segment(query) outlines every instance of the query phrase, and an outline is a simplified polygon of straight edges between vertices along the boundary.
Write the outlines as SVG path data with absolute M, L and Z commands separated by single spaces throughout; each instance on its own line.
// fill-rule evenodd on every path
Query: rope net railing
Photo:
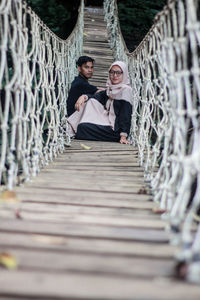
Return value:
M 133 53 L 129 53 L 122 37 L 118 17 L 116 0 L 104 0 L 105 17 L 108 28 L 110 42 L 115 58 L 123 60 L 128 63 L 132 85 L 134 93 L 133 98 L 134 104 L 132 118 L 131 138 L 133 145 L 138 147 L 140 164 L 144 166 L 146 179 L 151 185 L 154 201 L 160 203 L 160 211 L 164 212 L 162 216 L 169 219 L 171 236 L 171 242 L 179 245 L 180 250 L 177 256 L 177 267 L 178 275 L 192 281 L 200 282 L 200 149 L 200 42 L 199 1 L 191 0 L 171 0 L 155 18 L 154 24 L 141 43 Z
M 75 62 L 78 56 L 82 53 L 83 31 L 83 7 L 84 3 L 82 0 L 79 10 L 79 15 L 76 26 L 67 40 L 61 40 L 49 29 L 31 9 L 26 3 L 20 0 L 0 0 L 0 7 L 0 122 L 1 126 L 0 137 L 0 184 L 8 189 L 12 189 L 16 184 L 25 180 L 29 180 L 31 176 L 35 176 L 39 172 L 40 168 L 47 164 L 59 153 L 64 150 L 64 146 L 68 139 L 66 124 L 66 105 L 67 93 L 71 82 L 76 72 Z

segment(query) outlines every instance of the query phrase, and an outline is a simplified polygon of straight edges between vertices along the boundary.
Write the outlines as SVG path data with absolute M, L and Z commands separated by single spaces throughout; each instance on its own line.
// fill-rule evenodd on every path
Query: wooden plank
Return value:
M 30 218 L 36 220 L 36 219 L 43 220 L 55 220 L 58 222 L 82 222 L 105 225 L 106 224 L 112 224 L 112 226 L 124 226 L 146 228 L 166 228 L 166 222 L 160 219 L 158 215 L 154 215 L 151 210 L 147 207 L 146 210 L 140 207 L 134 208 L 134 213 L 129 213 L 131 212 L 129 207 L 124 209 L 122 206 L 97 205 L 91 203 L 88 205 L 84 203 L 74 203 L 73 200 L 69 203 L 62 202 L 60 203 L 54 199 L 54 202 L 46 201 L 38 200 L 26 200 L 19 204 L 15 205 L 1 205 L 0 216 L 5 217 L 14 217 L 17 211 L 19 212 L 22 219 L 28 219 Z
M 47 251 L 43 250 L 38 252 L 34 250 L 25 251 L 24 249 L 14 249 L 7 247 L 7 253 L 12 253 L 18 262 L 18 268 L 25 270 L 43 271 L 53 273 L 61 272 L 64 273 L 82 273 L 100 275 L 108 275 L 114 277 L 132 277 L 139 276 L 145 278 L 151 278 L 157 276 L 167 277 L 171 276 L 174 265 L 173 259 L 147 258 L 111 256 L 104 253 L 104 255 L 91 253 L 90 254 L 84 253 L 62 253 Z
M 121 197 L 113 199 L 113 196 L 109 198 L 105 194 L 98 196 L 94 195 L 97 193 L 93 193 L 92 195 L 86 195 L 89 193 L 78 195 L 78 193 L 65 193 L 65 191 L 62 193 L 57 193 L 53 190 L 52 192 L 47 189 L 41 189 L 34 192 L 34 189 L 26 189 L 26 188 L 20 192 L 17 196 L 21 201 L 26 202 L 41 202 L 49 204 L 61 204 L 65 205 L 69 204 L 74 205 L 80 205 L 98 207 L 132 208 L 135 209 L 152 210 L 156 205 L 151 201 L 147 201 L 147 198 L 142 198 L 142 194 L 138 201 L 132 196 L 131 201 L 125 198 L 121 200 Z M 59 200 L 58 198 L 59 195 Z
M 169 240 L 168 234 L 160 230 L 135 228 L 127 227 L 125 228 L 117 226 L 113 227 L 109 226 L 100 226 L 92 224 L 68 224 L 62 223 L 40 222 L 38 225 L 38 222 L 23 220 L 24 221 L 18 220 L 2 219 L 0 225 L 0 232 L 19 232 L 24 233 L 47 234 L 51 234 L 60 236 L 86 238 L 104 239 L 132 241 L 139 241 L 155 243 L 167 243 Z
M 34 180 L 34 185 L 38 185 L 36 184 L 39 183 L 50 181 L 49 182 L 52 188 L 56 183 L 57 187 L 62 186 L 64 187 L 65 185 L 71 187 L 72 189 L 75 184 L 79 189 L 83 188 L 94 188 L 94 184 L 95 185 L 95 189 L 103 189 L 102 187 L 103 185 L 105 189 L 123 191 L 123 188 L 125 193 L 129 191 L 129 189 L 133 190 L 133 188 L 137 190 L 141 188 L 145 188 L 145 184 L 142 182 L 138 181 L 134 182 L 134 181 L 117 180 L 117 178 L 114 179 L 116 180 L 109 179 L 111 180 L 99 180 L 99 178 L 95 178 L 90 176 L 87 179 L 87 175 L 85 179 L 79 178 L 80 177 L 73 178 L 70 176 L 63 177 L 58 174 L 57 178 L 49 175 L 39 176 Z M 116 184 L 117 181 L 117 186 Z
M 82 150 L 81 144 L 84 143 L 94 148 L 92 149 L 107 151 L 111 150 L 111 151 L 115 150 L 116 151 L 138 151 L 138 149 L 137 148 L 132 146 L 133 145 L 128 145 L 117 143 L 110 142 L 96 141 L 81 140 L 73 139 L 72 145 L 69 148 L 73 150 L 73 149 L 77 149 Z
M 67 237 L 60 237 L 52 235 L 30 234 L 17 233 L 13 234 L 8 232 L 0 232 L 1 250 L 7 250 L 8 248 L 33 250 L 38 251 L 43 250 L 48 252 L 49 251 L 71 253 L 88 253 L 86 254 L 94 253 L 103 255 L 120 256 L 152 258 L 159 258 L 166 259 L 174 257 L 175 247 L 167 245 L 161 244 L 155 244 L 139 242 L 115 241 L 110 240 L 88 239 L 87 238 L 83 239 Z
M 113 192 L 107 192 L 87 190 L 81 190 L 81 194 L 79 189 L 52 189 L 49 187 L 43 186 L 41 187 L 37 186 L 37 188 L 36 188 L 31 185 L 32 180 L 31 182 L 21 186 L 20 188 L 16 188 L 17 195 L 19 196 L 19 199 L 21 199 L 21 195 L 26 194 L 31 194 L 31 196 L 37 195 L 39 201 L 41 195 L 45 194 L 47 198 L 51 199 L 51 195 L 57 202 L 57 203 L 62 202 L 62 197 L 67 200 L 68 199 L 73 199 L 71 200 L 77 199 L 77 201 L 81 201 L 83 199 L 91 199 L 91 201 L 95 201 L 95 199 L 105 199 L 105 201 L 109 201 L 112 199 L 115 201 L 129 201 L 134 204 L 134 201 L 139 201 L 141 202 L 146 201 L 150 201 L 151 197 L 150 195 L 144 194 L 135 194 L 123 193 L 123 191 L 115 193 Z M 58 200 L 61 199 L 61 201 Z M 23 197 L 22 200 L 24 199 Z
M 5 296 L 6 294 L 11 296 L 15 295 L 19 297 L 22 296 L 31 296 L 46 297 L 46 299 L 91 299 L 96 300 L 103 299 L 107 300 L 114 299 L 124 299 L 122 300 L 135 299 L 162 300 L 179 300 L 188 299 L 185 295 L 190 295 L 190 299 L 195 300 L 199 300 L 200 291 L 200 287 L 185 283 L 177 282 L 171 282 L 171 280 L 159 278 L 150 280 L 126 278 L 115 278 L 108 276 L 89 275 L 64 274 L 57 273 L 55 278 L 55 274 L 51 274 L 46 272 L 40 272 L 14 271 L 10 272 L 5 270 L 0 278 L 0 294 Z
M 68 183 L 68 185 L 71 183 L 77 183 L 78 187 L 82 187 L 81 186 L 86 184 L 86 186 L 95 185 L 96 187 L 103 184 L 103 185 L 108 186 L 106 185 L 111 185 L 115 186 L 117 182 L 118 187 L 125 188 L 138 187 L 146 187 L 146 186 L 143 179 L 142 181 L 141 178 L 137 178 L 138 179 L 134 180 L 135 178 L 130 178 L 132 179 L 126 178 L 121 178 L 121 176 L 116 176 L 112 178 L 107 178 L 103 177 L 89 174 L 89 176 L 85 171 L 82 175 L 77 174 L 77 176 L 73 176 L 73 177 L 66 174 L 64 176 L 62 173 L 55 177 L 55 172 L 51 173 L 53 174 L 47 174 L 43 173 L 42 176 L 38 176 L 36 180 L 34 180 L 35 183 L 40 182 L 41 184 L 43 180 L 49 181 L 50 184 L 57 183 L 64 184 Z
M 96 154 L 104 156 L 118 155 L 125 156 L 132 155 L 133 160 L 138 159 L 137 156 L 138 156 L 138 152 L 133 149 L 114 149 L 106 148 L 108 149 L 96 147 L 92 144 L 93 145 L 86 143 L 84 143 L 92 148 L 89 150 L 85 150 L 81 147 L 83 146 L 77 145 L 78 144 L 73 145 L 73 149 L 72 147 L 68 147 L 64 150 L 63 154 L 60 154 L 60 156 L 64 155 L 67 152 L 72 154 L 73 153 L 84 153 L 90 155 Z M 75 142 L 73 139 L 72 144 L 76 143 Z M 83 144 L 82 142 L 81 144 Z
M 159 258 L 166 259 L 173 258 L 174 254 L 177 249 L 176 247 L 168 244 L 156 243 L 149 243 L 130 241 L 109 240 L 91 239 L 86 238 L 82 239 L 74 237 L 66 237 L 53 235 L 41 234 L 23 233 L 15 232 L 14 234 L 11 232 L 0 232 L 0 249 L 7 252 L 8 248 L 10 249 L 21 249 L 40 251 L 44 251 L 48 252 L 51 251 L 61 253 L 87 253 L 88 255 L 93 253 L 118 257 L 136 257 L 153 258 L 151 259 Z
M 97 169 L 101 171 L 125 171 L 133 173 L 133 172 L 140 175 L 143 174 L 144 174 L 144 169 L 143 171 L 141 167 L 127 166 L 123 166 L 111 165 L 113 166 L 108 165 L 106 166 L 102 164 L 103 165 L 98 165 L 98 169 L 96 165 L 91 166 L 89 162 L 81 165 L 74 166 L 73 164 L 69 165 L 70 164 L 65 164 L 59 163 L 61 164 L 55 164 L 53 161 L 52 163 L 52 169 L 57 169 L 61 170 L 63 169 L 67 171 L 68 170 L 78 170 L 76 171 L 83 170 L 97 170 Z M 49 167 L 45 167 L 46 169 Z
M 101 166 L 106 166 L 113 167 L 117 166 L 128 167 L 139 167 L 139 165 L 138 163 L 128 159 L 121 159 L 120 161 L 116 161 L 116 158 L 110 159 L 109 161 L 109 158 L 105 159 L 101 159 L 100 157 L 100 161 L 97 161 L 96 158 L 92 159 L 88 161 L 87 157 L 81 158 L 80 157 L 76 159 L 72 160 L 68 156 L 65 160 L 63 157 L 58 157 L 60 158 L 56 159 L 56 165 L 68 165 L 68 166 L 72 165 L 76 167 L 76 165 L 80 166 L 84 165 L 88 165 L 96 167 Z
M 88 183 L 86 182 L 85 184 L 83 183 L 78 184 L 78 188 L 76 182 L 65 182 L 61 183 L 57 182 L 52 182 L 48 183 L 51 184 L 51 189 L 63 189 L 67 190 L 68 189 L 72 189 L 82 191 L 97 191 L 117 193 L 122 191 L 122 188 L 124 188 L 124 194 L 133 193 L 140 193 L 141 187 L 142 189 L 144 188 L 140 185 L 137 185 L 128 187 L 127 185 L 121 186 L 111 186 L 109 185 L 107 186 L 100 183 L 98 185 L 92 186 Z M 41 187 L 45 185 L 46 187 L 46 182 L 41 179 L 41 182 L 39 178 L 37 181 L 38 182 L 32 182 L 32 187 L 37 187 L 37 186 Z
M 145 183 L 144 175 L 141 171 L 139 174 L 137 172 L 136 174 L 132 172 L 123 171 L 119 171 L 111 170 L 103 171 L 105 170 L 96 170 L 92 169 L 83 171 L 81 173 L 77 173 L 76 169 L 72 169 L 70 172 L 71 177 L 72 175 L 81 178 L 91 177 L 92 178 L 94 177 L 98 179 L 102 179 L 102 178 L 110 181 L 114 181 L 115 180 L 115 176 L 117 176 L 117 180 L 121 180 L 138 182 Z M 49 175 L 51 176 L 56 175 L 53 173 L 57 172 L 56 169 L 47 167 L 42 172 L 43 176 Z M 64 170 L 60 170 L 59 173 L 61 175 L 67 177 L 66 171 Z
M 144 218 L 144 216 L 141 216 L 134 219 L 122 217 L 114 216 L 99 216 L 95 215 L 95 216 L 87 214 L 85 215 L 77 215 L 67 212 L 67 208 L 65 206 L 65 211 L 57 211 L 49 210 L 49 208 L 43 209 L 40 208 L 41 204 L 40 203 L 38 210 L 37 210 L 31 205 L 24 207 L 24 204 L 18 213 L 22 220 L 29 220 L 33 221 L 35 220 L 45 222 L 43 221 L 61 223 L 65 222 L 65 224 L 89 224 L 105 226 L 120 227 L 127 227 L 153 229 L 166 229 L 166 224 L 164 221 L 157 219 L 152 219 Z M 12 218 L 16 215 L 16 211 L 12 211 L 7 209 L 1 209 L 0 214 L 0 218 L 9 218 L 14 219 Z
M 77 224 L 80 215 L 80 220 L 83 220 L 84 217 L 86 223 L 88 217 L 88 223 L 90 223 L 93 218 L 93 224 L 100 222 L 103 226 L 107 223 L 103 224 L 102 223 L 101 218 L 105 220 L 108 218 L 111 220 L 107 222 L 109 223 L 113 223 L 113 226 L 121 226 L 117 224 L 118 219 L 122 220 L 121 222 L 126 219 L 126 224 L 131 226 L 144 228 L 148 228 L 147 224 L 151 224 L 152 228 L 159 228 L 155 225 L 160 218 L 161 217 L 157 215 L 153 215 L 147 210 L 136 210 L 132 211 L 129 209 L 122 209 L 120 208 L 116 209 L 112 208 L 96 207 L 89 207 L 82 205 L 67 205 L 63 206 L 59 204 L 51 204 L 39 203 L 29 202 L 31 203 L 26 203 L 16 207 L 16 205 L 13 209 L 6 207 L 2 208 L 0 214 L 3 218 L 4 216 L 9 217 L 16 219 L 16 214 L 20 214 L 21 218 L 25 218 L 29 216 L 35 220 L 37 219 L 46 220 L 54 220 L 59 219 L 66 223 L 70 221 L 70 222 L 75 218 L 77 218 Z M 160 228 L 164 228 L 164 222 L 160 221 Z M 130 220 L 135 220 L 135 222 L 133 221 Z

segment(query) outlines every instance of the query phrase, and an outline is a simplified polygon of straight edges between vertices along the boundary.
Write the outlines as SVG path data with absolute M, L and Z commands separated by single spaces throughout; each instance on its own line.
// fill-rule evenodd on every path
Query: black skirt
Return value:
M 114 142 L 119 142 L 120 138 L 120 133 L 115 131 L 111 128 L 111 126 L 98 125 L 90 123 L 80 123 L 77 128 L 77 132 L 75 137 L 76 139 L 85 140 L 103 141 Z

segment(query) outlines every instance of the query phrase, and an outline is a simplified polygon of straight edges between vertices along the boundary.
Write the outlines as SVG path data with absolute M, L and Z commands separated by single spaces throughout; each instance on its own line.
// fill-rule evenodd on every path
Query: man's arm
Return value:
M 100 92 L 105 90 L 105 88 L 99 87 L 97 87 L 97 89 L 96 93 Z
M 82 93 L 87 94 L 95 94 L 98 90 L 99 88 L 93 85 L 88 82 L 84 82 L 84 85 L 82 87 L 82 91 L 85 91 Z
M 103 106 L 104 105 L 106 101 L 106 93 L 104 89 L 103 91 L 101 91 L 92 95 L 88 94 L 87 95 L 85 94 L 80 96 L 75 104 L 75 109 L 78 111 L 80 111 L 80 107 L 90 98 L 93 98 L 100 102 Z

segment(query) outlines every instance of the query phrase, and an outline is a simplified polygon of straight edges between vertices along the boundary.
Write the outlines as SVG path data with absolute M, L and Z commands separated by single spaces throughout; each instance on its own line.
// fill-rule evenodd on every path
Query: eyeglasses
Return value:
M 114 74 L 118 77 L 122 74 L 124 73 L 121 71 L 109 71 L 109 74 L 112 76 L 114 76 Z

